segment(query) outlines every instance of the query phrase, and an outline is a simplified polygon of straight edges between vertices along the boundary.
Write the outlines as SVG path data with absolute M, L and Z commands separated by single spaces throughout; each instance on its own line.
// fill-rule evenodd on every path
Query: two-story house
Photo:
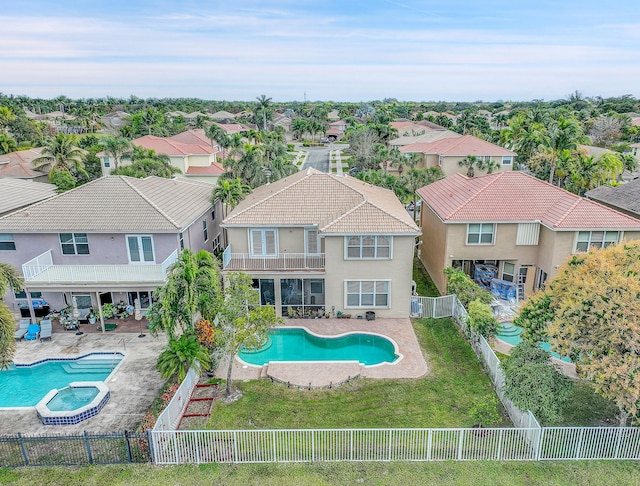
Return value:
M 422 238 L 419 256 L 441 293 L 446 291 L 446 279 L 442 269 L 453 266 L 462 268 L 470 275 L 478 278 L 491 277 L 516 284 L 521 297 L 541 287 L 547 279 L 553 277 L 562 263 L 571 255 L 621 242 L 640 238 L 640 221 L 631 217 L 518 171 L 509 171 L 470 178 L 460 174 L 456 174 L 419 189 L 417 193 L 423 201 L 421 214 Z
M 446 175 L 450 175 L 462 172 L 466 172 L 467 168 L 459 166 L 459 162 L 470 156 L 474 156 L 478 161 L 487 162 L 492 161 L 496 166 L 494 172 L 501 171 L 511 171 L 516 153 L 500 146 L 469 135 L 446 137 L 428 142 L 417 142 L 400 147 L 400 153 L 417 153 L 422 155 L 422 161 L 417 167 L 440 167 Z M 475 168 L 475 173 L 484 173 L 481 169 Z
M 133 306 L 137 298 L 143 310 L 150 306 L 153 290 L 164 283 L 167 269 L 176 259 L 181 248 L 216 250 L 221 241 L 219 223 L 222 213 L 211 204 L 211 184 L 181 178 L 169 179 L 154 177 L 139 179 L 121 176 L 106 176 L 79 187 L 0 217 L 0 232 L 6 240 L 0 247 L 0 260 L 21 270 L 25 280 L 25 291 L 17 295 L 10 291 L 4 299 L 16 314 L 20 307 L 31 308 L 31 298 L 42 299 L 58 310 L 71 304 L 74 296 L 80 308 L 86 309 L 107 303 L 123 302 Z
M 232 211 L 223 222 L 229 244 L 223 255 L 223 271 L 243 271 L 252 275 L 263 305 L 275 305 L 278 316 L 318 316 L 341 313 L 359 315 L 373 310 L 379 317 L 409 317 L 413 258 L 416 237 L 420 231 L 392 191 L 370 185 L 354 178 L 326 174 L 312 168 L 257 188 Z

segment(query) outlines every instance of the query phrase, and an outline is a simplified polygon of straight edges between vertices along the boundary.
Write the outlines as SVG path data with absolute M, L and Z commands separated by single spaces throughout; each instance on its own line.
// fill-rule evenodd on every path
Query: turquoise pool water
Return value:
M 90 404 L 100 391 L 95 387 L 67 387 L 60 390 L 47 404 L 47 408 L 52 411 L 73 411 Z
M 510 322 L 502 322 L 499 332 L 495 337 L 511 345 L 515 346 L 522 342 L 521 334 L 523 331 L 522 327 L 517 326 Z M 554 357 L 566 362 L 571 363 L 570 358 L 564 357 L 553 351 L 548 343 L 544 342 L 540 344 L 541 348 L 548 352 Z
M 122 360 L 123 355 L 119 353 L 94 353 L 77 359 L 61 360 L 46 360 L 27 366 L 17 366 L 13 365 L 7 370 L 0 371 L 0 408 L 23 407 L 34 407 L 51 389 L 60 389 L 68 386 L 71 382 L 88 381 L 105 381 L 115 366 Z
M 239 356 L 244 362 L 255 365 L 262 365 L 270 362 L 279 361 L 358 361 L 365 365 L 373 365 L 386 362 L 390 363 L 395 361 L 398 357 L 395 353 L 394 345 L 390 340 L 376 335 L 359 333 L 333 338 L 315 336 L 300 328 L 287 328 L 270 330 L 268 340 L 262 348 L 253 352 L 241 349 Z

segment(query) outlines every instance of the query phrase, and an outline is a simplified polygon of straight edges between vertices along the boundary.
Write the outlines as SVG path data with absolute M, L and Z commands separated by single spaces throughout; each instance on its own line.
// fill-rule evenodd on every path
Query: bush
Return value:
M 473 401 L 472 406 L 468 415 L 474 420 L 474 425 L 476 424 L 484 426 L 491 426 L 501 422 L 502 418 L 498 411 L 498 401 L 496 397 L 492 395 L 483 395 Z
M 483 303 L 488 304 L 492 302 L 493 298 L 489 292 L 478 285 L 466 274 L 461 270 L 450 267 L 443 270 L 447 278 L 447 293 L 456 295 L 466 309 L 472 301 L 478 300 Z
M 469 320 L 472 329 L 486 338 L 490 338 L 496 335 L 498 331 L 499 323 L 493 315 L 493 311 L 489 305 L 478 300 L 475 300 L 470 303 L 468 308 Z
M 571 393 L 573 384 L 569 378 L 559 372 L 551 361 L 548 353 L 535 344 L 524 341 L 514 348 L 508 360 L 501 365 L 505 374 L 505 381 L 503 388 L 506 396 L 511 399 L 516 406 L 524 410 L 530 410 L 537 418 L 546 423 L 558 423 L 562 418 L 561 409 Z

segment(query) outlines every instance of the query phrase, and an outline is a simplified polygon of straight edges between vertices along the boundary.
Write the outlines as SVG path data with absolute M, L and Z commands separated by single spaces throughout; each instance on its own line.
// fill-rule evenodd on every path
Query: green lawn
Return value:
M 289 428 L 416 427 L 464 427 L 474 425 L 474 420 L 468 415 L 472 402 L 479 397 L 494 395 L 491 383 L 480 367 L 470 347 L 463 339 L 450 319 L 423 319 L 414 322 L 414 328 L 424 352 L 428 356 L 429 374 L 421 379 L 387 380 L 359 379 L 333 390 L 307 391 L 292 389 L 264 380 L 233 383 L 243 392 L 243 397 L 233 404 L 215 403 L 209 426 L 216 429 Z
M 139 485 L 186 485 L 193 486 L 219 484 L 232 485 L 286 486 L 291 485 L 347 485 L 354 484 L 377 485 L 396 485 L 401 484 L 446 486 L 487 485 L 497 486 L 570 485 L 590 486 L 611 485 L 636 485 L 640 483 L 640 462 L 605 461 L 591 462 L 566 461 L 562 462 L 503 462 L 375 463 L 276 464 L 233 465 L 179 466 L 156 467 L 147 465 L 128 466 L 123 465 L 82 467 L 37 467 L 14 469 L 0 469 L 0 483 L 18 486 L 51 486 L 55 485 L 76 486 L 108 485 L 112 486 Z
M 417 257 L 414 258 L 413 273 L 413 280 L 416 282 L 418 295 L 434 297 L 440 296 L 439 292 L 422 263 Z

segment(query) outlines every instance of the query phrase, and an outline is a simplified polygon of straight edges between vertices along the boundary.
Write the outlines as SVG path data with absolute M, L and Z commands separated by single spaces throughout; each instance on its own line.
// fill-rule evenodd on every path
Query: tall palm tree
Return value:
M 234 208 L 244 197 L 250 193 L 251 189 L 248 185 L 243 183 L 239 178 L 233 179 L 222 179 L 218 179 L 217 185 L 214 189 L 212 195 L 212 204 L 219 200 L 223 203 L 223 212 L 225 218 L 229 210 Z
M 256 98 L 258 103 L 258 110 L 262 112 L 263 122 L 263 130 L 267 130 L 267 112 L 269 108 L 272 98 L 270 97 L 266 97 L 264 94 Z
M 50 180 L 56 171 L 65 170 L 72 173 L 81 174 L 88 178 L 89 177 L 84 168 L 83 157 L 86 152 L 77 146 L 77 136 L 59 133 L 54 138 L 49 140 L 42 151 L 42 156 L 33 160 L 32 165 L 35 170 L 44 171 L 48 171 Z
M 538 151 L 545 157 L 549 164 L 550 169 L 549 178 L 549 183 L 553 183 L 557 163 L 563 151 L 568 150 L 576 150 L 579 143 L 585 142 L 586 139 L 578 122 L 574 119 L 560 116 L 557 121 L 552 122 L 548 128 L 541 145 Z
M 15 340 L 13 335 L 15 330 L 15 319 L 9 307 L 0 299 L 0 369 L 7 369 L 11 363 L 16 349 Z M 10 288 L 17 292 L 23 289 L 23 281 L 18 271 L 12 266 L 4 262 L 0 262 L 0 297 L 4 295 Z
M 101 145 L 103 148 L 103 150 L 113 157 L 114 163 L 114 169 L 117 169 L 121 159 L 123 155 L 131 151 L 132 150 L 132 146 L 131 142 L 127 139 L 123 137 L 106 137 L 101 141 Z
M 408 191 L 412 196 L 412 201 L 414 209 L 414 220 L 417 219 L 416 202 L 416 191 L 422 187 L 444 178 L 445 175 L 440 167 L 430 167 L 425 169 L 417 168 L 411 168 L 402 175 L 400 182 Z
M 231 140 L 226 131 L 221 127 L 215 123 L 212 123 L 206 130 L 207 137 L 216 142 L 223 152 L 222 159 L 226 158 L 225 157 L 225 150 L 231 145 Z
M 495 161 L 492 159 L 488 160 L 482 160 L 478 161 L 477 165 L 478 169 L 486 171 L 487 175 L 492 173 L 500 168 L 500 164 Z

